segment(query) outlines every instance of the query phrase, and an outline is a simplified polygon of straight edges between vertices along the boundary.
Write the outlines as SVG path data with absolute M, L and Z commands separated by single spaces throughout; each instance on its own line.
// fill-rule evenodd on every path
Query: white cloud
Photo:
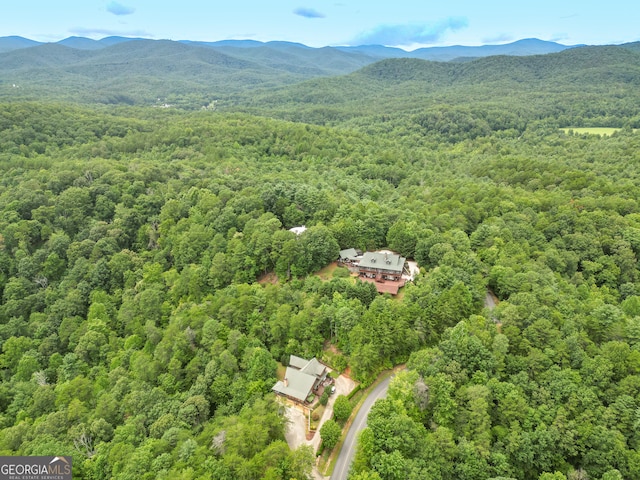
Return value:
M 450 31 L 454 32 L 462 29 L 468 27 L 468 20 L 463 17 L 451 17 L 435 23 L 417 23 L 397 25 L 381 25 L 358 35 L 349 43 L 352 45 L 375 45 L 398 46 L 416 44 L 434 44 L 441 40 L 444 35 Z

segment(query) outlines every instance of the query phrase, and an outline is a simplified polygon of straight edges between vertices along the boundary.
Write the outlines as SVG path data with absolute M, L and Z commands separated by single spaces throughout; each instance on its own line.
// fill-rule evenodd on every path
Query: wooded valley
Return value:
M 368 386 L 381 371 L 406 362 L 407 368 L 392 381 L 387 399 L 376 403 L 361 438 L 350 479 L 478 479 L 640 479 L 640 139 L 640 48 L 630 44 L 617 47 L 588 47 L 532 57 L 498 57 L 443 63 L 414 59 L 385 59 L 346 75 L 279 81 L 247 91 L 240 83 L 219 96 L 203 83 L 180 93 L 156 71 L 147 79 L 128 79 L 126 100 L 88 83 L 59 83 L 48 97 L 38 89 L 13 97 L 5 76 L 0 91 L 0 453 L 4 455 L 72 455 L 74 479 L 309 479 L 316 452 L 303 448 L 291 451 L 285 441 L 282 408 L 271 391 L 279 368 L 292 355 L 320 359 Z M 346 248 L 369 250 L 387 248 L 417 261 L 422 273 L 396 297 L 377 294 L 374 284 L 359 282 L 340 267 L 328 279 L 316 275 Z M 172 108 L 154 108 L 143 100 L 156 97 L 158 84 L 177 101 Z M 610 137 L 573 132 L 576 127 L 616 127 Z M 488 290 L 500 300 L 493 310 L 484 307 Z M 308 229 L 298 236 L 288 229 L 302 225 Z M 217 101 L 216 108 L 201 109 L 203 102 Z

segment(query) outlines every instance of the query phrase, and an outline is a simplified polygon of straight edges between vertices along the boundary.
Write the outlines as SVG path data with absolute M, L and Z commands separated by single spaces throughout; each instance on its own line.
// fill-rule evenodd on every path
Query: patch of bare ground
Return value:
M 274 272 L 269 272 L 265 274 L 264 274 L 258 278 L 258 283 L 261 284 L 274 284 L 278 283 L 278 278 Z
M 340 353 L 336 346 L 328 341 L 325 341 L 323 349 L 324 350 L 333 354 L 338 354 Z

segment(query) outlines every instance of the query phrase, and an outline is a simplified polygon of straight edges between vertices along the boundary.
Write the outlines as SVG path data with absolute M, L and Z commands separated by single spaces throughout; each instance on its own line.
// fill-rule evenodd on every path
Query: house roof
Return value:
M 315 376 L 306 373 L 291 367 L 287 367 L 285 373 L 285 381 L 278 381 L 272 388 L 272 390 L 283 395 L 294 398 L 302 402 L 306 400 L 310 393 L 316 379 Z
M 358 256 L 357 252 L 354 248 L 350 248 L 348 249 L 341 250 L 339 255 L 341 260 L 342 259 L 351 260 L 351 261 L 355 260 Z
M 299 235 L 303 233 L 307 230 L 306 226 L 302 225 L 303 226 L 293 227 L 288 230 L 298 235 Z
M 300 357 L 294 355 L 290 355 L 289 364 L 289 365 L 298 369 L 298 370 L 302 370 L 309 362 L 309 360 L 304 359 Z
M 360 268 L 372 268 L 391 271 L 401 274 L 403 270 L 406 259 L 405 258 L 393 253 L 369 252 L 365 252 L 359 264 Z
M 315 357 L 310 360 L 307 360 L 300 357 L 294 355 L 290 355 L 289 364 L 290 366 L 307 374 L 312 375 L 316 377 L 320 377 L 325 371 L 326 367 L 315 358 Z
M 315 358 L 313 358 L 300 370 L 303 372 L 310 375 L 314 375 L 316 377 L 321 377 L 325 371 L 326 367 L 322 364 Z

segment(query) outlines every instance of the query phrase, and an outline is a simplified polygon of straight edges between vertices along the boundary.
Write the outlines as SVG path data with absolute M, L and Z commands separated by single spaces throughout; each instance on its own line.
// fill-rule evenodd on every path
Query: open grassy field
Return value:
M 587 134 L 605 136 L 610 136 L 621 128 L 601 127 L 573 127 L 571 128 L 567 128 L 561 129 L 566 133 L 572 131 L 577 134 Z

